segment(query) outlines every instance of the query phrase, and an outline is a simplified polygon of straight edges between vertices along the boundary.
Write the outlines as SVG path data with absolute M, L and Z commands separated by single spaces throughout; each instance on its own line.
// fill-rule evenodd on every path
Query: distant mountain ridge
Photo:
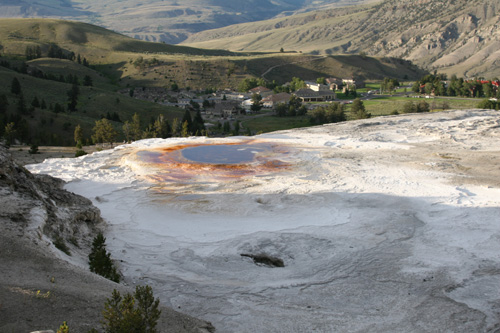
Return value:
M 201 32 L 190 37 L 184 44 L 205 48 L 214 47 L 239 51 L 254 51 L 275 50 L 281 48 L 317 54 L 351 54 L 364 53 L 375 56 L 388 56 L 401 57 L 432 70 L 469 77 L 483 76 L 491 78 L 500 75 L 500 0 L 453 0 L 445 2 L 436 0 L 386 0 L 377 4 L 312 12 L 295 16 L 239 25 L 210 31 Z
M 327 8 L 372 2 L 377 0 L 248 0 L 244 1 L 220 0 L 186 0 L 182 1 L 170 0 L 108 0 L 104 1 L 92 0 L 1 0 L 0 5 L 0 17 L 27 17 L 31 18 L 45 17 L 77 20 L 101 26 L 127 35 L 136 38 L 151 41 L 159 41 L 176 44 L 188 38 L 191 34 L 209 29 L 221 28 L 226 26 L 272 18 L 278 16 L 287 16 L 298 13 Z

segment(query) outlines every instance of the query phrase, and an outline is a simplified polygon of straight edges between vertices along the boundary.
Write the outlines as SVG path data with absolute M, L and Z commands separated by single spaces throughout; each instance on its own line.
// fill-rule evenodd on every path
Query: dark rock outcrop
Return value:
M 239 254 L 243 257 L 248 257 L 252 259 L 253 259 L 254 263 L 259 264 L 265 265 L 271 267 L 284 267 L 284 263 L 282 259 L 263 253 L 255 255 L 251 254 L 241 253 L 243 254 Z

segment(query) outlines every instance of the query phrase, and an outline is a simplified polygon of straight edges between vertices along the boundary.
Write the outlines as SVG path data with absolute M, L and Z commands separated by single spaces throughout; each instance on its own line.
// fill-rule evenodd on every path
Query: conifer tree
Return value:
M 366 119 L 371 117 L 371 114 L 366 112 L 365 106 L 361 100 L 362 99 L 356 98 L 353 102 L 352 106 L 351 107 L 351 111 L 354 115 L 355 119 Z
M 110 257 L 110 253 L 106 251 L 106 247 L 105 243 L 106 239 L 101 232 L 94 239 L 92 245 L 92 250 L 89 256 L 89 266 L 91 271 L 100 275 L 106 278 L 115 282 L 119 282 L 120 278 L 114 265 Z
M 187 122 L 188 130 L 191 131 L 192 131 L 192 127 L 193 121 L 190 112 L 187 110 L 186 110 L 183 117 L 182 122 L 183 127 L 184 125 L 184 123 Z
M 17 105 L 17 112 L 21 114 L 26 114 L 27 112 L 26 104 L 24 100 L 24 97 L 22 93 L 20 93 Z
M 182 124 L 181 135 L 181 137 L 189 137 L 190 135 L 189 126 L 188 121 L 184 121 Z
M 31 104 L 32 106 L 36 108 L 40 107 L 40 103 L 37 97 L 38 96 L 35 96 L 32 101 Z
M 205 127 L 204 123 L 200 110 L 198 110 L 195 115 L 192 126 L 192 133 L 200 133 L 200 134 L 205 132 Z
M 132 140 L 139 140 L 142 138 L 142 134 L 141 123 L 139 115 L 136 113 L 135 112 L 132 118 L 132 122 L 130 124 L 130 136 Z
M 18 95 L 21 93 L 21 86 L 19 80 L 15 77 L 14 77 L 11 84 L 11 93 Z
M 104 321 L 102 321 L 103 327 L 106 333 L 138 332 L 143 333 L 153 333 L 157 332 L 156 328 L 161 312 L 158 308 L 159 306 L 159 299 L 155 299 L 153 295 L 152 288 L 148 286 L 137 286 L 134 295 L 127 293 L 123 298 L 117 290 L 113 290 L 111 298 L 107 299 L 105 303 L 105 308 L 103 312 Z
M 172 125 L 172 135 L 173 137 L 177 137 L 180 136 L 181 131 L 181 127 L 182 127 L 181 123 L 180 123 L 178 118 L 174 118 Z
M 80 125 L 78 125 L 75 127 L 74 136 L 74 140 L 77 145 L 81 145 L 83 141 L 83 131 Z
M 9 105 L 7 97 L 5 94 L 1 94 L 3 95 L 0 95 L 0 114 L 2 114 L 6 112 L 7 110 L 8 105 Z
M 79 88 L 77 84 L 73 82 L 72 87 L 67 93 L 68 97 L 68 111 L 76 111 L 77 101 L 78 103 Z
M 114 129 L 109 120 L 105 118 L 96 121 L 93 130 L 94 134 L 92 136 L 94 143 L 108 143 L 112 145 L 116 137 L 117 133 Z

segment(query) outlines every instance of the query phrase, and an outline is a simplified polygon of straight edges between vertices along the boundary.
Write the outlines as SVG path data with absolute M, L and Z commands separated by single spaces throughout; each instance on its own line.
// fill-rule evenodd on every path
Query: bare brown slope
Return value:
M 445 2 L 434 0 L 417 1 L 407 0 L 387 0 L 375 5 L 328 10 L 249 24 L 240 25 L 199 33 L 188 39 L 185 44 L 205 48 L 214 47 L 242 51 L 252 51 L 275 50 L 281 48 L 319 54 L 352 54 L 364 52 L 370 55 L 403 57 L 429 69 L 468 77 L 479 76 L 491 77 L 500 75 L 500 0 L 458 0 Z
M 179 43 L 192 34 L 204 30 L 218 28 L 240 23 L 269 19 L 276 16 L 288 16 L 300 12 L 377 1 L 375 0 L 250 0 L 243 1 L 221 0 L 185 0 L 181 1 L 169 0 L 105 0 L 5 0 L 0 3 L 0 17 L 45 17 L 69 19 L 81 21 L 94 24 L 114 30 L 132 37 L 152 41 L 172 43 Z

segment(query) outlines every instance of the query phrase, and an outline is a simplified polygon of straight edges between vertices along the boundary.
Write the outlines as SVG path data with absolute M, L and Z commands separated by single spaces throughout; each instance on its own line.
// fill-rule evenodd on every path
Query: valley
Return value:
M 407 0 L 251 0 L 241 3 L 224 0 L 159 1 L 113 0 L 8 0 L 0 5 L 0 333 L 53 329 L 68 324 L 72 332 L 107 331 L 103 309 L 119 309 L 108 300 L 113 289 L 129 293 L 133 286 L 150 286 L 161 303 L 158 332 L 212 333 L 217 332 L 419 332 L 423 331 L 496 332 L 499 328 L 499 171 L 500 104 L 499 27 L 500 0 L 411 1 Z M 95 234 L 107 237 L 107 265 L 91 265 L 91 257 L 96 258 Z M 119 285 L 91 268 L 110 265 L 118 269 Z M 122 309 L 136 320 L 141 313 Z

